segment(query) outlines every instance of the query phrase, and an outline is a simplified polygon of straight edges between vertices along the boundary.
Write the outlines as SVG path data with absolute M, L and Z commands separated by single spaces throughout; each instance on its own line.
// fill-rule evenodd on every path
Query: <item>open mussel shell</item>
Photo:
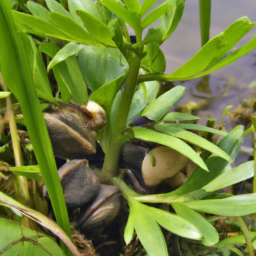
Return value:
M 86 158 L 88 155 L 96 153 L 96 141 L 95 137 L 97 131 L 103 127 L 106 123 L 106 114 L 104 110 L 95 102 L 89 101 L 86 108 L 73 104 L 58 103 L 60 106 L 54 106 L 50 107 L 44 115 L 44 117 L 49 134 L 52 143 L 54 154 L 55 156 L 66 159 L 77 159 Z
M 118 214 L 121 208 L 122 202 L 122 197 L 119 188 L 112 186 L 104 185 L 100 185 L 100 189 L 98 194 L 92 203 L 85 207 L 81 208 L 81 210 L 77 217 L 77 219 L 75 223 L 75 227 L 80 229 L 82 232 L 87 230 L 94 229 L 104 228 L 114 220 Z
M 74 208 L 81 207 L 87 203 L 92 200 L 92 198 L 96 196 L 99 190 L 100 186 L 100 181 L 98 176 L 91 170 L 87 166 L 87 160 L 71 160 L 62 166 L 58 171 L 62 186 L 65 200 L 66 202 L 67 208 Z

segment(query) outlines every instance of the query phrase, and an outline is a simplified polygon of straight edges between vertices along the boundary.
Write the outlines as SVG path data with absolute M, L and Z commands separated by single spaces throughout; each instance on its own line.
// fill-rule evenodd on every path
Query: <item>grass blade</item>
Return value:
M 3 78 L 7 86 L 15 95 L 19 100 L 22 112 L 26 120 L 26 124 L 35 153 L 50 197 L 55 214 L 58 223 L 70 237 L 71 235 L 68 216 L 63 194 L 62 189 L 58 175 L 50 140 L 41 110 L 38 98 L 34 84 L 31 70 L 27 58 L 26 53 L 23 48 L 20 37 L 16 30 L 15 24 L 11 12 L 11 4 L 9 0 L 0 0 L 0 59 Z

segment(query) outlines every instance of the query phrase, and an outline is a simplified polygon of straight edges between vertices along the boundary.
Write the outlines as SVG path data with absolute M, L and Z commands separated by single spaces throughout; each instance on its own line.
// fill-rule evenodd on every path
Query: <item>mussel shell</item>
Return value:
M 74 130 L 64 123 L 58 119 L 51 115 L 45 112 L 44 117 L 48 130 L 53 149 L 55 156 L 66 159 L 74 159 L 85 158 L 87 155 L 96 153 L 96 141 L 92 143 L 85 138 L 78 132 Z
M 76 222 L 74 227 L 82 229 L 80 231 L 84 231 L 92 229 L 96 229 L 104 227 L 111 223 L 116 217 L 121 209 L 122 201 L 122 197 L 118 188 L 114 186 L 102 185 L 101 184 L 99 192 L 97 196 L 93 202 L 87 206 L 81 209 L 80 213 L 78 214 Z
M 94 197 L 96 196 L 99 190 L 100 186 L 100 180 L 98 176 L 91 170 L 87 166 L 87 160 L 71 160 L 64 165 L 58 170 L 63 190 L 64 196 L 66 202 L 67 208 L 74 208 L 81 207 L 90 201 Z

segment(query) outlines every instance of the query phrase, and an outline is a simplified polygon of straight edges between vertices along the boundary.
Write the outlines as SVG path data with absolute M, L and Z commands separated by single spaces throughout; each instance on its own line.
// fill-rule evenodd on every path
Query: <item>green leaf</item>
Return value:
M 209 192 L 214 191 L 216 191 L 225 187 L 227 187 L 242 181 L 250 178 L 254 176 L 254 161 L 250 161 L 236 167 L 232 169 L 230 169 L 222 173 L 217 177 L 213 180 L 203 187 L 203 189 Z
M 116 2 L 113 0 L 103 0 L 103 4 L 112 12 L 115 14 L 120 18 L 127 23 L 135 30 L 136 34 L 141 34 L 142 30 L 141 26 L 140 25 L 140 15 L 127 9 L 120 3 Z
M 177 137 L 190 143 L 194 145 L 196 145 L 230 162 L 232 161 L 231 157 L 217 146 L 205 139 L 195 134 L 196 133 L 189 132 L 181 128 L 172 128 L 167 124 L 163 124 L 157 126 L 156 130 L 163 133 L 173 136 Z
M 94 1 L 90 0 L 68 0 L 69 11 L 76 22 L 81 26 L 83 26 L 83 23 L 80 18 L 77 14 L 76 11 L 78 10 L 82 10 L 87 12 L 94 16 L 95 18 L 100 19 L 102 18 L 100 16 Z
M 98 19 L 96 18 L 92 15 L 82 10 L 77 10 L 77 13 L 83 22 L 84 26 L 86 29 L 95 40 L 107 46 L 114 47 L 116 47 L 116 45 L 112 40 L 112 39 L 114 36 L 114 35 L 110 29 L 102 22 Z
M 123 57 L 119 49 L 111 48 L 104 48 L 91 46 L 87 46 L 79 52 L 78 58 L 78 62 L 83 76 L 86 82 L 89 87 L 93 92 L 99 88 L 103 85 L 108 83 L 116 79 L 125 73 L 128 69 L 128 65 L 126 61 Z
M 51 12 L 57 12 L 61 14 L 71 18 L 72 17 L 70 13 L 60 4 L 55 0 L 45 0 L 46 3 L 48 7 Z
M 132 211 L 133 211 L 134 219 L 134 226 L 137 234 L 142 244 L 146 251 L 149 256 L 168 256 L 167 248 L 164 237 L 160 228 L 157 223 L 149 212 L 145 209 L 143 205 L 139 203 L 134 200 L 130 200 L 129 203 L 131 212 Z
M 37 90 L 38 97 L 39 97 L 48 101 L 55 103 L 55 100 L 52 94 L 51 88 L 46 70 L 45 69 L 44 63 L 42 57 L 39 53 L 35 43 L 31 37 L 24 33 L 20 33 L 20 37 L 25 51 L 32 71 L 33 76 L 33 80 Z
M 138 12 L 140 9 L 140 4 L 138 0 L 124 0 L 125 3 L 128 9 L 134 12 Z
M 58 84 L 58 87 L 61 93 L 62 101 L 66 103 L 68 103 L 70 99 L 71 95 L 71 94 L 68 88 L 69 88 L 69 84 L 61 74 L 64 72 L 66 72 L 66 64 L 60 63 L 53 67 L 53 69 L 54 75 Z M 39 47 L 39 49 L 40 51 L 45 53 L 52 58 L 54 58 L 54 57 L 60 49 L 56 44 L 48 42 L 43 42 Z
M 131 241 L 133 237 L 134 233 L 134 218 L 135 216 L 134 215 L 135 213 L 131 208 L 130 211 L 127 223 L 125 227 L 124 235 L 124 239 L 127 246 Z
M 41 172 L 39 166 L 37 165 L 33 165 L 35 166 L 29 166 L 13 167 L 9 167 L 10 172 L 11 171 L 14 171 L 16 175 L 22 176 L 33 179 L 38 180 L 42 180 Z
M 156 1 L 157 0 L 144 0 L 142 4 L 139 12 L 141 15 L 141 17 L 143 17 L 149 9 L 153 6 Z
M 200 118 L 196 116 L 189 114 L 185 113 L 173 112 L 171 113 L 169 113 L 161 120 L 166 121 L 186 121 L 193 120 L 191 121 L 197 120 L 201 119 Z
M 170 1 L 168 1 L 154 9 L 151 13 L 146 16 L 141 23 L 141 25 L 144 29 L 145 28 L 151 24 L 159 18 L 165 13 L 168 8 L 170 4 Z
M 19 101 L 23 115 L 26 121 L 26 125 L 34 150 L 45 184 L 46 185 L 58 224 L 61 226 L 68 236 L 71 236 L 67 211 L 62 189 L 58 175 L 55 161 L 48 133 L 42 113 L 34 84 L 31 70 L 27 58 L 26 53 L 21 43 L 21 40 L 16 30 L 16 28 L 11 11 L 11 5 L 9 0 L 0 0 L 0 58 L 2 75 L 6 85 L 15 95 Z M 68 254 L 67 250 L 64 251 Z
M 71 18 L 64 15 L 60 14 L 56 12 L 51 12 L 49 15 L 49 19 L 57 26 L 68 35 L 72 38 L 72 41 L 88 45 L 98 45 L 96 41 L 88 34 L 84 28 L 79 25 Z
M 47 36 L 53 37 L 64 40 L 70 41 L 74 41 L 76 39 L 72 38 L 63 31 L 51 23 L 37 17 L 14 11 L 12 11 L 16 23 L 21 24 L 22 24 L 27 28 L 29 28 L 35 31 L 43 34 Z
M 185 0 L 175 0 L 169 9 L 166 15 L 167 24 L 166 25 L 165 35 L 163 37 L 163 41 L 167 40 L 175 30 L 179 23 L 182 17 L 184 8 L 185 6 Z
M 196 227 L 195 223 L 191 224 L 187 219 L 176 215 L 166 211 L 144 205 L 143 206 L 145 209 L 145 211 L 149 212 L 151 215 L 158 223 L 160 225 L 164 228 L 172 233 L 173 233 L 182 237 L 183 237 L 196 240 L 200 240 L 202 239 L 202 235 L 198 229 Z
M 117 93 L 121 88 L 127 76 L 128 72 L 126 72 L 120 76 L 116 79 L 102 86 L 92 93 L 90 97 L 90 100 L 92 100 L 96 102 L 100 105 L 106 110 L 110 109 Z
M 145 98 L 146 96 L 147 102 L 148 104 L 154 100 L 157 96 L 160 90 L 161 84 L 159 81 L 151 81 L 149 82 L 140 83 L 139 85 L 140 89 L 142 89 L 144 92 Z
M 138 116 L 139 116 L 141 112 L 145 107 L 147 103 L 145 99 L 144 92 L 140 89 L 134 93 L 132 101 L 128 115 L 127 120 L 127 121 L 126 125 L 129 126 L 129 125 L 132 121 L 133 117 Z
M 24 227 L 20 224 L 7 219 L 0 218 L 0 230 L 1 234 L 0 249 L 2 256 L 9 256 L 18 255 L 23 256 L 34 255 L 47 256 L 51 255 L 58 256 L 65 256 L 64 252 L 60 248 L 54 240 L 48 237 L 43 236 L 43 234 L 33 230 Z
M 178 215 L 196 227 L 202 235 L 203 237 L 202 243 L 206 246 L 211 246 L 215 244 L 219 241 L 219 236 L 217 231 L 203 216 L 189 208 L 185 206 L 178 204 L 172 204 L 172 206 Z
M 220 215 L 227 216 L 242 216 L 252 214 L 256 212 L 256 206 L 255 202 L 256 198 L 256 194 L 252 193 L 254 194 L 250 194 L 234 196 L 222 199 L 199 200 L 198 200 L 190 202 L 186 202 L 182 203 L 184 205 L 195 210 L 207 213 Z
M 208 168 L 198 154 L 189 146 L 184 142 L 174 137 L 170 136 L 147 129 L 143 128 L 135 127 L 131 130 L 133 130 L 135 138 L 141 139 L 147 141 L 149 141 L 161 144 L 171 148 L 179 152 L 187 157 L 197 164 L 203 169 L 207 171 L 208 171 Z
M 221 247 L 231 245 L 238 245 L 242 244 L 240 245 L 246 244 L 246 243 L 244 235 L 236 235 L 238 236 L 229 237 L 221 241 L 215 245 L 217 247 Z M 256 232 L 249 232 L 249 234 L 251 241 L 255 241 L 256 237 Z
M 221 68 L 228 65 L 232 63 L 246 54 L 254 49 L 256 44 L 256 36 L 254 36 L 252 40 L 243 46 L 236 50 L 232 52 L 226 57 L 221 60 L 217 63 L 205 71 L 204 71 L 198 75 L 193 76 L 192 78 L 203 76 Z
M 150 28 L 147 33 L 145 37 L 141 43 L 143 45 L 147 45 L 149 43 L 154 42 L 158 42 L 160 44 L 162 42 L 163 34 L 161 29 L 157 28 Z
M 173 106 L 184 94 L 185 92 L 185 87 L 180 86 L 176 86 L 176 87 L 168 91 L 150 103 L 144 110 L 141 115 L 146 117 L 152 120 L 157 121 L 161 119 Z
M 175 128 L 181 128 L 190 130 L 203 131 L 215 134 L 222 136 L 226 136 L 227 134 L 226 132 L 222 131 L 212 128 L 195 124 L 191 124 L 177 123 L 169 123 L 164 125 L 166 125 L 166 127 Z M 154 126 L 157 127 L 159 124 L 160 126 L 163 124 L 161 123 L 157 124 Z
M 27 6 L 29 10 L 33 15 L 46 21 L 50 23 L 50 21 L 48 17 L 48 15 L 50 12 L 44 7 L 43 6 L 32 1 L 28 1 L 27 4 Z
M 85 47 L 84 46 L 84 45 L 73 43 L 75 42 L 70 42 L 70 43 L 64 46 L 54 57 L 49 64 L 47 68 L 48 72 L 52 68 L 57 64 L 67 59 L 67 58 L 76 54 Z
M 54 73 L 59 86 L 63 97 L 64 97 L 64 101 L 68 102 L 70 95 L 72 96 L 75 101 L 78 105 L 86 105 L 88 100 L 87 88 L 81 73 L 76 56 L 70 56 L 65 60 L 59 63 L 55 66 L 53 68 Z M 40 46 L 40 50 L 44 52 L 52 57 L 58 52 L 59 48 L 50 43 L 45 43 Z
M 228 51 L 232 49 L 237 42 L 246 34 L 250 31 L 255 24 L 250 21 L 247 17 L 242 17 L 233 23 L 223 32 L 213 38 L 206 44 L 185 64 L 174 72 L 168 75 L 168 79 L 178 80 L 185 79 L 192 76 L 196 76 L 196 74 L 217 63 Z
M 0 99 L 5 98 L 11 95 L 11 92 L 0 92 Z

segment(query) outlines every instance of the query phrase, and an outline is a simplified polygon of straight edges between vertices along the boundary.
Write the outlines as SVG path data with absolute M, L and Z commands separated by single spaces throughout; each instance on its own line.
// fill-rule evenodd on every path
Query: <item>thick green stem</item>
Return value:
M 201 38 L 201 45 L 202 47 L 207 43 L 209 39 L 210 29 L 211 8 L 211 0 L 199 0 L 200 8 L 200 20 Z
M 135 55 L 131 60 L 129 64 L 129 71 L 125 85 L 124 91 L 123 91 L 120 105 L 115 126 L 115 127 L 107 148 L 102 171 L 102 175 L 109 177 L 114 177 L 117 171 L 118 163 L 121 150 L 124 141 L 122 138 L 122 133 L 126 126 L 127 118 L 129 113 L 130 107 L 134 93 L 137 82 L 141 59 L 139 56 Z

